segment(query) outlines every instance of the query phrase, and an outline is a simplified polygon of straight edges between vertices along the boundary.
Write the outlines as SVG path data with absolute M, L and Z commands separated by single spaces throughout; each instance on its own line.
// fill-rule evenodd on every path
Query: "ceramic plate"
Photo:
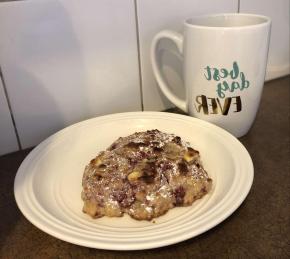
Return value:
M 234 212 L 246 197 L 251 187 L 253 179 L 253 164 L 248 152 L 238 140 L 226 131 L 212 124 L 190 117 L 181 115 L 157 112 L 134 112 L 110 115 L 96 118 L 81 122 L 64 129 L 48 138 L 34 149 L 27 157 L 19 168 L 15 180 L 14 189 L 17 205 L 28 220 L 37 227 L 47 233 L 62 240 L 87 247 L 115 250 L 136 250 L 160 247 L 176 243 L 193 237 L 210 229 L 218 224 Z M 196 149 L 200 151 L 202 161 L 205 168 L 213 180 L 213 188 L 209 194 L 189 207 L 175 208 L 151 222 L 135 220 L 126 215 L 120 218 L 108 218 L 92 219 L 82 212 L 81 187 L 82 176 L 85 166 L 100 151 L 105 149 L 116 139 L 120 136 L 125 136 L 138 131 L 143 131 L 150 129 L 158 129 L 165 132 L 177 134 L 187 141 Z

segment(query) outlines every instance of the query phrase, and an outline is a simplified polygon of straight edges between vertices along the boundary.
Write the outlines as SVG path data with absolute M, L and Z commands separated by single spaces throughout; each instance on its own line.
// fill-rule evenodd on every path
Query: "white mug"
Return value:
M 179 108 L 186 112 L 190 115 L 213 123 L 227 130 L 235 136 L 240 137 L 247 133 L 254 121 L 259 105 L 263 87 L 266 69 L 270 34 L 271 20 L 267 17 L 259 15 L 235 13 L 231 14 L 218 14 L 194 17 L 185 21 L 184 26 L 184 35 L 168 30 L 161 31 L 153 38 L 151 49 L 151 58 L 154 75 L 161 90 L 168 99 Z M 172 40 L 176 45 L 183 58 L 183 74 L 186 93 L 186 100 L 182 100 L 172 93 L 162 75 L 159 66 L 158 43 L 164 38 Z

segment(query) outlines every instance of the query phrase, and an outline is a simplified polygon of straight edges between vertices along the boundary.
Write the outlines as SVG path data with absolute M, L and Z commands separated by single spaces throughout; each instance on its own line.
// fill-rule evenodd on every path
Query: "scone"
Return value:
M 82 182 L 83 189 L 82 194 L 82 198 L 84 202 L 83 211 L 93 217 L 98 218 L 103 216 L 116 217 L 120 217 L 125 213 L 129 214 L 132 218 L 139 220 L 150 220 L 166 213 L 168 210 L 177 206 L 189 206 L 196 200 L 201 198 L 210 191 L 212 185 L 212 181 L 201 164 L 199 152 L 191 147 L 178 136 L 171 134 L 167 134 L 156 129 L 143 132 L 137 132 L 126 137 L 121 137 L 114 142 L 108 149 L 99 153 L 97 157 L 90 161 L 85 169 Z

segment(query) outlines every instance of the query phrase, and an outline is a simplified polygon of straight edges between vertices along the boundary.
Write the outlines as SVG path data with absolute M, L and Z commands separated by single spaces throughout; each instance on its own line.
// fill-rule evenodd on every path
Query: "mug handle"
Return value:
M 181 55 L 183 54 L 183 36 L 177 32 L 168 30 L 163 30 L 165 31 L 161 31 L 157 34 L 155 36 L 152 41 L 151 48 L 151 59 L 153 71 L 154 75 L 159 86 L 161 90 L 164 94 L 172 103 L 185 112 L 187 112 L 187 108 L 186 101 L 181 99 L 174 94 L 170 89 L 163 78 L 162 74 L 161 74 L 157 59 L 157 47 L 160 40 L 164 38 L 169 39 L 173 41 L 177 47 Z

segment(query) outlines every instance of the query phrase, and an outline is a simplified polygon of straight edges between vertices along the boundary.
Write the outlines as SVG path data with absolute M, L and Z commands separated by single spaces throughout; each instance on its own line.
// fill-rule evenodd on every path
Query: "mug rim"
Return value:
M 184 20 L 184 24 L 186 27 L 193 28 L 205 29 L 218 30 L 222 29 L 226 30 L 247 29 L 255 27 L 262 27 L 271 24 L 271 18 L 267 16 L 257 14 L 245 13 L 217 13 L 213 14 L 199 15 L 188 18 Z M 239 17 L 237 16 L 244 17 L 251 17 L 264 19 L 265 20 L 259 23 L 246 25 L 230 26 L 214 26 L 206 25 L 194 24 L 190 22 L 188 22 L 192 19 L 200 19 L 212 17 L 225 17 L 228 16 L 234 16 Z

